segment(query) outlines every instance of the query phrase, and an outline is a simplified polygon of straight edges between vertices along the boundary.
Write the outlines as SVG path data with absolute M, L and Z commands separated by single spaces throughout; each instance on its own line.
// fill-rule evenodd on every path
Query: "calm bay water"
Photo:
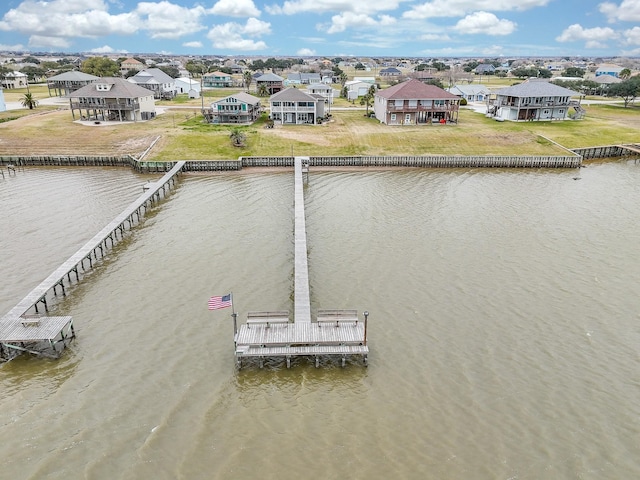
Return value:
M 183 176 L 178 187 L 56 310 L 74 317 L 78 338 L 58 362 L 24 357 L 0 366 L 0 478 L 247 479 L 349 478 L 360 479 L 631 479 L 640 477 L 640 358 L 639 241 L 640 165 L 625 161 L 595 164 L 579 171 L 487 170 L 313 171 L 305 193 L 312 307 L 369 309 L 370 366 L 365 368 L 355 361 L 344 369 L 329 362 L 319 369 L 299 360 L 288 370 L 278 361 L 261 369 L 234 370 L 231 312 L 206 310 L 208 296 L 233 291 L 240 320 L 249 310 L 293 309 L 293 174 L 288 172 Z M 0 295 L 0 313 L 4 313 L 142 192 L 141 185 L 151 178 L 122 169 L 29 169 L 0 181 L 0 247 L 4 280 Z

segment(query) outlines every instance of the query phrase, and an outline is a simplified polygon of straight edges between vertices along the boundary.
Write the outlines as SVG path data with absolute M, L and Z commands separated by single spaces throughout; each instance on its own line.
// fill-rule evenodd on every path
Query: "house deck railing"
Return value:
M 88 109 L 97 109 L 120 110 L 137 110 L 141 108 L 139 102 L 101 102 L 101 103 L 81 101 L 72 101 L 70 106 L 74 109 L 80 109 L 78 108 Z

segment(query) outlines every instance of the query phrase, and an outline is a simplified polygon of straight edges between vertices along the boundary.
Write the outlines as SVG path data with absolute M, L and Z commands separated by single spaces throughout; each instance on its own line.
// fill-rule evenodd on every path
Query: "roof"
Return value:
M 99 79 L 100 77 L 78 71 L 69 71 L 50 77 L 49 76 L 49 80 L 60 81 L 90 81 Z
M 555 85 L 546 81 L 539 81 L 530 79 L 520 84 L 497 91 L 497 95 L 503 95 L 518 97 L 545 97 L 572 96 L 579 95 L 579 93 L 569 89 Z
M 458 97 L 434 85 L 427 84 L 415 79 L 411 79 L 383 90 L 379 90 L 375 95 L 388 99 L 414 99 L 418 100 L 423 99 L 458 99 Z
M 624 68 L 620 66 L 613 64 L 602 64 L 597 68 L 596 72 L 605 71 L 610 72 L 608 71 L 615 72 L 619 72 L 623 70 Z
M 261 102 L 260 98 L 256 97 L 245 92 L 238 92 L 240 93 L 233 94 L 213 102 L 212 104 L 224 103 L 230 98 L 234 98 L 238 100 L 243 103 L 254 105 Z
M 170 76 L 160 69 L 156 68 L 151 68 L 140 71 L 137 74 L 127 79 L 131 82 L 138 83 L 136 84 L 159 83 L 165 84 L 168 83 L 173 83 L 174 79 Z
M 464 95 L 476 95 L 481 93 L 485 94 L 489 94 L 490 90 L 486 86 L 482 85 L 473 85 L 455 85 L 446 90 L 452 93 L 459 92 Z
M 284 78 L 270 72 L 262 75 L 257 78 L 256 81 L 282 81 L 285 79 Z
M 619 78 L 609 74 L 604 74 L 596 77 L 594 79 L 595 82 L 601 84 L 608 84 L 621 83 L 622 79 Z
M 389 67 L 387 68 L 381 69 L 379 73 L 396 73 L 400 74 L 401 72 L 400 70 L 394 67 Z
M 294 102 L 303 101 L 312 101 L 316 102 L 320 99 L 324 100 L 322 97 L 318 98 L 318 96 L 311 94 L 306 93 L 300 89 L 292 88 L 288 88 L 276 93 L 270 97 L 269 101 L 290 101 Z
M 143 63 L 139 61 L 134 58 L 127 58 L 120 63 L 123 64 L 135 64 L 144 65 Z
M 77 90 L 69 95 L 70 98 L 90 97 L 99 98 L 138 98 L 142 97 L 153 96 L 153 92 L 145 88 L 121 78 L 109 77 L 104 77 L 96 81 Z M 96 85 L 105 83 L 113 85 L 109 91 L 98 90 Z
M 203 75 L 205 77 L 231 77 L 231 74 L 219 71 L 213 71 L 215 72 L 210 72 Z

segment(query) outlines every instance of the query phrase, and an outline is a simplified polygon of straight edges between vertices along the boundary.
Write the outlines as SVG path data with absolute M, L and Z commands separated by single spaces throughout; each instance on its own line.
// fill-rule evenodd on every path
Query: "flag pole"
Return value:
M 230 293 L 232 310 L 232 315 L 234 327 L 234 343 L 237 333 L 237 313 L 235 312 L 235 308 L 233 302 L 233 294 L 232 292 Z

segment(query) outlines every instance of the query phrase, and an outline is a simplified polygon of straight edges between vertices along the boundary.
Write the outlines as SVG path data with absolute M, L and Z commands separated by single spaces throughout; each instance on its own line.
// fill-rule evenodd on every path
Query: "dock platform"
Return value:
M 359 317 L 357 310 L 319 310 L 315 322 L 312 322 L 307 255 L 307 245 L 304 200 L 304 175 L 308 174 L 308 157 L 295 157 L 294 162 L 294 222 L 294 319 L 290 321 L 288 311 L 276 311 L 248 312 L 246 323 L 237 328 L 234 315 L 234 336 L 236 364 L 241 369 L 243 359 L 258 359 L 262 368 L 265 358 L 284 358 L 289 368 L 293 357 L 309 357 L 315 359 L 315 366 L 319 366 L 321 357 L 339 357 L 344 367 L 348 357 L 361 356 L 365 366 L 368 362 L 367 330 L 368 312 L 363 312 L 364 318 Z
M 0 362 L 12 359 L 16 352 L 27 352 L 32 354 L 56 357 L 75 336 L 71 317 L 46 316 L 49 310 L 49 302 L 58 295 L 58 288 L 65 297 L 67 288 L 81 280 L 83 271 L 93 268 L 94 262 L 103 258 L 108 250 L 124 237 L 126 230 L 131 230 L 135 222 L 139 222 L 149 208 L 159 201 L 162 194 L 166 195 L 166 189 L 170 189 L 186 162 L 182 161 L 177 163 L 160 180 L 143 186 L 143 193 L 127 207 L 113 220 L 88 241 L 13 307 L 10 311 L 0 318 Z M 62 349 L 58 351 L 56 346 L 61 344 Z M 41 315 L 40 307 L 46 313 Z

